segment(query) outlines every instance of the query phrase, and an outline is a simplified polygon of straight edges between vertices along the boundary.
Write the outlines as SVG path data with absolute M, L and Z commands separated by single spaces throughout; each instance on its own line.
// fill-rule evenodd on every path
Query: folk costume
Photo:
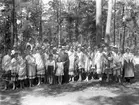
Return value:
M 88 77 L 90 72 L 91 72 L 92 62 L 91 56 L 91 52 L 87 52 L 89 53 L 85 54 L 85 71 L 87 75 L 86 80 L 87 81 L 88 81 Z
M 4 77 L 3 75 L 4 79 L 9 80 L 10 80 L 11 74 L 11 59 L 10 54 L 9 56 L 8 54 L 4 56 L 2 60 L 2 68 L 4 71 Z
M 26 58 L 25 56 L 26 62 L 27 66 L 26 64 L 27 72 L 27 76 L 29 80 L 29 84 L 31 88 L 33 81 L 34 78 L 35 80 L 36 74 L 36 65 L 35 61 L 36 63 L 35 59 L 31 53 L 27 54 Z
M 35 59 L 32 54 L 28 54 L 25 59 L 26 59 L 27 63 L 27 75 L 29 79 L 34 79 L 36 76 L 36 68 Z
M 74 49 L 72 47 L 70 51 L 68 51 L 69 61 L 69 72 L 70 80 L 68 81 L 74 81 L 73 78 L 75 74 L 75 70 L 77 70 L 75 66 L 76 64 L 75 65 L 76 61 L 75 63 L 76 57 L 76 52 L 72 50 Z
M 123 70 L 123 75 L 127 82 L 130 82 L 130 79 L 134 77 L 134 57 L 132 53 L 128 52 L 127 51 L 124 55 L 123 53 L 123 66 L 124 72 Z
M 8 81 L 12 80 L 11 79 L 11 56 L 8 54 L 4 56 L 2 60 L 2 68 L 4 72 L 4 74 L 2 76 L 4 80 L 5 91 L 8 87 Z
M 69 60 L 69 75 L 72 76 L 74 75 L 74 70 L 75 58 L 75 52 L 71 51 L 68 52 Z
M 94 58 L 94 65 L 96 66 L 96 70 L 97 74 L 101 74 L 102 73 L 103 63 L 103 53 L 99 51 L 97 51 Z
M 122 70 L 122 59 L 123 61 L 122 55 L 123 54 L 119 53 L 115 55 L 113 55 L 113 60 L 114 66 L 113 71 L 113 75 L 115 78 L 116 83 L 117 82 L 121 82 Z
M 62 77 L 64 74 L 64 62 L 61 62 L 60 58 L 58 58 L 58 61 L 56 63 L 56 68 L 57 66 L 56 70 L 56 74 L 55 74 L 58 78 L 58 83 L 61 84 L 62 84 Z
M 14 56 L 11 60 L 11 80 L 13 84 L 13 91 L 16 87 L 16 82 L 18 79 L 18 62 L 16 57 Z
M 26 67 L 26 60 L 24 60 L 22 56 L 18 56 L 18 78 L 19 80 L 23 80 L 27 78 Z
M 109 82 L 111 78 L 110 76 L 112 76 L 113 70 L 113 59 L 111 51 L 107 51 L 103 53 L 103 74 L 104 72 L 107 76 L 107 82 Z
M 24 81 L 27 77 L 26 68 L 26 61 L 27 60 L 23 59 L 23 57 L 19 55 L 17 59 L 18 59 L 18 66 L 17 64 L 18 68 L 18 79 L 20 83 L 20 88 L 24 88 Z

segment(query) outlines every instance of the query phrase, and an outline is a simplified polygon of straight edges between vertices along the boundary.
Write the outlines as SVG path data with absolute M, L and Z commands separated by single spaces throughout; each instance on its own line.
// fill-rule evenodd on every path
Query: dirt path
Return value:
M 47 85 L 43 85 L 39 87 L 27 88 L 23 90 L 19 90 L 2 92 L 1 93 L 0 105 L 139 105 L 139 83 L 137 82 L 131 85 L 123 85 L 113 84 L 115 85 L 109 84 L 101 84 L 97 82 L 91 81 L 89 83 L 85 82 L 79 83 L 71 83 L 59 86 L 60 85 L 51 86 Z

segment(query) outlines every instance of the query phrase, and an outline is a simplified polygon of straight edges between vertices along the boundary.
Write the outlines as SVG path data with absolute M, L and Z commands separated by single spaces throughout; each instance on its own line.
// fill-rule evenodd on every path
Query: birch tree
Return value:
M 108 45 L 110 42 L 110 34 L 111 24 L 112 10 L 113 0 L 109 0 L 108 3 L 108 13 L 107 17 L 106 30 L 105 41 Z
M 102 35 L 102 0 L 96 0 L 96 45 L 100 44 L 101 43 Z

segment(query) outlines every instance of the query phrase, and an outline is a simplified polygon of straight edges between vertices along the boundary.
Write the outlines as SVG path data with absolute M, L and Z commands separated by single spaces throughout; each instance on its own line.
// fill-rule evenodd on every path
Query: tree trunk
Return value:
M 39 36 L 41 43 L 43 38 L 42 33 L 42 0 L 37 1 L 39 2 L 39 12 L 40 10 L 39 19 Z
M 11 27 L 11 34 L 12 32 L 11 37 L 11 47 L 13 47 L 15 43 L 17 37 L 16 32 L 16 24 L 15 11 L 15 0 L 12 0 L 12 7 L 13 5 L 12 12 L 12 18 L 11 16 L 12 20 L 11 24 L 12 22 Z
M 96 0 L 96 45 L 99 45 L 101 43 L 102 35 L 102 0 Z
M 61 0 L 59 2 L 59 13 L 58 11 L 59 15 L 59 27 L 58 40 L 58 45 L 61 45 L 61 29 L 62 31 L 61 27 L 62 29 L 61 24 Z
M 106 30 L 105 42 L 109 45 L 110 43 L 110 34 L 111 24 L 112 10 L 113 0 L 109 0 L 108 3 L 108 13 L 107 17 Z
M 116 40 L 116 35 L 115 37 L 116 31 L 115 33 L 116 27 L 115 23 L 116 21 L 116 0 L 114 0 L 114 38 L 113 43 L 115 46 Z
M 124 20 L 123 25 L 124 25 L 123 30 L 123 36 L 122 40 L 123 38 L 122 43 L 122 53 L 124 53 L 125 42 L 125 38 L 126 28 L 126 24 Z M 124 16 L 125 10 L 125 6 L 123 4 L 123 18 Z
M 78 8 L 76 10 L 76 14 L 75 27 L 75 35 L 76 41 L 78 41 L 79 33 L 79 27 L 78 29 L 79 25 L 79 17 L 80 13 L 79 15 L 80 5 L 80 0 L 78 2 Z

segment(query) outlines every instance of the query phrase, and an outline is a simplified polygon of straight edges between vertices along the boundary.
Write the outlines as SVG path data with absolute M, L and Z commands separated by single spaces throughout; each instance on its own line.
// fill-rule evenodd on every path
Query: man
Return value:
M 66 62 L 64 64 L 64 70 L 63 83 L 68 83 L 69 81 L 69 74 L 68 76 L 69 70 L 69 57 L 67 53 L 65 51 L 65 47 L 63 46 L 59 54 L 60 58 L 62 62 Z

